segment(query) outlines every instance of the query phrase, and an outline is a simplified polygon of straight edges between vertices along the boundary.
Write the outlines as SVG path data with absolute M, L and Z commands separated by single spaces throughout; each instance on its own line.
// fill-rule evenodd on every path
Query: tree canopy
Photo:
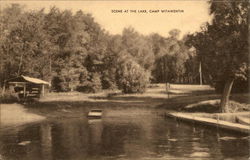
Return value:
M 207 23 L 202 27 L 202 31 L 189 36 L 189 41 L 187 42 L 196 48 L 199 59 L 202 63 L 204 69 L 213 81 L 217 80 L 221 80 L 225 81 L 224 93 L 222 97 L 221 103 L 222 111 L 225 112 L 227 111 L 227 107 L 226 107 L 232 86 L 235 79 L 242 79 L 247 80 L 248 78 L 249 67 L 248 38 L 249 38 L 248 31 L 248 17 L 249 1 L 236 1 L 226 0 L 221 3 L 218 3 L 214 0 L 210 0 L 210 13 L 213 17 L 212 24 Z
M 143 35 L 138 32 L 132 27 L 124 28 L 122 35 L 111 35 L 100 26 L 95 20 L 93 16 L 80 10 L 74 13 L 69 10 L 63 10 L 53 7 L 46 13 L 44 9 L 31 11 L 26 11 L 23 6 L 16 4 L 12 5 L 0 11 L 0 23 L 1 27 L 0 48 L 0 54 L 1 58 L 0 65 L 0 82 L 2 87 L 5 80 L 18 76 L 23 75 L 39 78 L 52 82 L 52 90 L 57 91 L 65 91 L 74 90 L 90 92 L 95 92 L 101 89 L 108 89 L 121 88 L 125 93 L 136 92 L 143 92 L 150 81 L 163 83 L 170 82 L 183 82 L 194 75 L 187 73 L 193 68 L 193 72 L 197 72 L 197 68 L 194 67 L 196 59 L 191 56 L 193 52 L 185 43 L 186 39 L 180 39 L 180 30 L 176 29 L 170 30 L 168 38 L 157 34 L 147 35 Z

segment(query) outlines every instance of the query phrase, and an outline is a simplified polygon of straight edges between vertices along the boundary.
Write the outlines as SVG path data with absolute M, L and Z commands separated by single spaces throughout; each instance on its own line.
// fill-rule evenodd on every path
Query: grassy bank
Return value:
M 198 85 L 172 85 L 168 94 L 165 89 L 165 84 L 157 84 L 147 89 L 146 93 L 140 94 L 124 94 L 119 91 L 105 91 L 93 94 L 86 94 L 77 92 L 55 93 L 48 93 L 45 97 L 41 98 L 39 102 L 35 103 L 27 104 L 25 105 L 39 114 L 45 114 L 52 117 L 55 115 L 64 116 L 76 116 L 75 111 L 77 115 L 80 109 L 82 114 L 82 108 L 85 108 L 84 112 L 91 108 L 110 108 L 114 109 L 135 108 L 139 107 L 142 108 L 154 108 L 168 110 L 181 111 L 185 111 L 185 106 L 195 103 L 199 103 L 201 101 L 219 99 L 221 95 L 215 94 L 214 89 L 209 86 L 205 85 L 202 86 Z M 241 103 L 248 103 L 248 98 L 247 94 L 241 94 L 239 95 L 233 95 L 232 99 Z M 211 112 L 217 112 L 218 109 L 216 109 Z
M 201 103 L 199 101 L 203 101 L 219 99 L 221 95 L 215 94 L 214 89 L 209 86 L 205 85 L 201 86 L 197 85 L 171 85 L 171 88 L 167 94 L 165 87 L 165 84 L 158 84 L 154 85 L 147 89 L 146 93 L 140 94 L 122 94 L 120 90 L 112 91 L 105 91 L 93 94 L 87 94 L 76 92 L 54 93 L 49 93 L 44 97 L 41 98 L 38 102 L 28 103 L 25 104 L 29 111 L 49 118 L 78 117 L 85 115 L 91 109 L 108 109 L 117 110 L 132 109 L 141 108 L 150 109 L 154 108 L 160 110 L 188 111 L 184 108 L 191 104 Z M 249 95 L 245 94 L 235 94 L 237 95 L 232 95 L 231 99 L 233 99 L 237 102 L 242 103 L 249 104 Z M 212 107 L 212 112 L 218 112 L 218 107 Z M 197 110 L 200 111 L 207 112 L 208 110 L 203 108 L 202 106 L 203 110 Z M 196 109 L 193 109 L 192 112 L 196 112 Z

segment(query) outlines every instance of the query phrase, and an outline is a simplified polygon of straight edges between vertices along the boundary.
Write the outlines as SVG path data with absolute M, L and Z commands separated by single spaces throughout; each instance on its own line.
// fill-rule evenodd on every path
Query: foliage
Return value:
M 234 93 L 249 93 L 249 80 L 236 79 L 234 82 L 234 84 L 231 92 Z M 225 86 L 225 82 L 226 84 L 225 80 L 223 81 L 216 81 L 214 84 L 215 90 L 216 92 L 221 94 L 222 92 L 223 94 L 223 90 Z
M 131 59 L 121 63 L 119 71 L 119 74 L 121 78 L 119 80 L 119 84 L 122 89 L 123 92 L 126 93 L 141 93 L 145 92 L 146 87 L 149 82 L 149 73 L 144 70 L 146 69 L 143 68 L 133 60 Z
M 131 27 L 127 28 L 126 27 L 123 31 L 122 38 L 123 55 L 125 53 L 133 57 L 134 61 L 138 63 L 139 65 L 147 70 L 151 70 L 152 67 L 154 62 L 154 53 L 153 53 L 151 45 L 149 45 L 147 38 L 141 35 L 137 32 Z
M 202 31 L 190 36 L 188 41 L 197 49 L 197 53 L 201 60 L 204 68 L 209 75 L 215 80 L 221 79 L 236 78 L 246 79 L 247 77 L 246 71 L 249 67 L 248 56 L 248 36 L 247 13 L 248 3 L 245 1 L 226 1 L 222 3 L 217 3 L 211 0 L 211 13 L 214 18 L 211 24 L 206 24 L 202 27 Z
M 18 102 L 18 96 L 8 90 L 5 90 L 4 94 L 3 92 L 0 88 L 0 94 L 1 92 L 0 97 L 0 103 L 11 103 Z
M 203 65 L 203 67 L 208 75 L 214 80 L 221 81 L 225 82 L 223 94 L 221 101 L 221 108 L 223 113 L 228 111 L 227 105 L 229 101 L 229 97 L 233 83 L 237 79 L 247 80 L 248 76 L 249 65 L 248 52 L 248 9 L 249 1 L 233 1 L 227 0 L 220 3 L 216 3 L 216 1 L 212 0 L 210 2 L 210 14 L 214 16 L 211 24 L 207 23 L 202 27 L 202 31 L 190 36 L 189 39 L 189 43 L 196 48 L 199 58 Z
M 98 73 L 95 73 L 86 75 L 81 74 L 81 81 L 80 85 L 77 86 L 76 90 L 80 92 L 91 93 L 95 93 L 101 90 L 102 88 L 101 79 L 99 74 Z
M 155 61 L 153 71 L 152 71 L 155 83 L 156 82 L 178 82 L 179 79 L 185 75 L 186 71 L 185 64 L 191 51 L 189 49 L 185 44 L 185 39 L 178 40 L 179 35 L 180 31 L 176 29 L 174 29 L 169 32 L 170 36 L 171 37 L 165 38 L 157 34 L 153 34 L 150 38 L 150 42 L 152 43 L 154 55 L 156 56 Z
M 55 76 L 55 78 L 54 76 L 51 82 L 51 86 L 52 84 L 51 90 L 57 92 L 64 92 L 69 90 L 69 86 L 68 88 L 67 83 L 65 83 L 65 79 L 63 77 L 59 76 Z
M 29 11 L 25 10 L 24 7 L 18 4 L 14 4 L 5 8 L 0 11 L 0 24 L 1 28 L 0 33 L 0 54 L 1 58 L 0 65 L 0 82 L 2 87 L 5 80 L 22 75 L 27 75 L 33 77 L 39 78 L 52 82 L 52 91 L 71 91 L 75 90 L 87 92 L 96 92 L 102 89 L 108 89 L 123 88 L 123 92 L 143 92 L 149 79 L 159 82 L 165 82 L 167 81 L 176 82 L 187 73 L 186 64 L 188 57 L 189 49 L 184 43 L 184 39 L 179 40 L 180 31 L 176 29 L 169 32 L 169 37 L 165 37 L 155 34 L 148 36 L 142 35 L 130 27 L 124 29 L 122 35 L 109 35 L 95 20 L 91 14 L 87 14 L 80 10 L 74 13 L 69 10 L 63 10 L 53 7 L 46 13 L 43 9 L 39 10 Z
M 50 47 L 50 42 L 46 41 L 46 35 L 43 30 L 44 16 L 43 10 L 35 12 L 23 12 L 21 5 L 13 5 L 9 8 L 4 9 L 1 13 L 1 24 L 2 28 L 1 31 L 3 36 L 0 42 L 1 47 L 0 54 L 3 59 L 1 62 L 1 71 L 3 79 L 7 79 L 11 77 L 23 74 L 30 75 L 34 75 L 38 77 L 45 78 L 48 70 L 47 65 L 48 58 L 46 53 Z

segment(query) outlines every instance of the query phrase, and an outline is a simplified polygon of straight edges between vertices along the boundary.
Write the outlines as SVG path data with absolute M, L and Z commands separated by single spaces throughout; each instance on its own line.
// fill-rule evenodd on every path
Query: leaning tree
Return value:
M 214 81 L 219 79 L 225 81 L 224 88 L 221 99 L 221 112 L 228 112 L 228 106 L 229 98 L 233 84 L 235 79 L 247 79 L 249 68 L 248 55 L 248 16 L 249 2 L 244 0 L 240 1 L 226 0 L 219 2 L 214 0 L 210 0 L 210 13 L 213 18 L 211 24 L 207 23 L 202 27 L 202 31 L 189 36 L 189 44 L 193 45 L 196 48 L 198 55 L 203 63 L 204 67 L 208 72 Z

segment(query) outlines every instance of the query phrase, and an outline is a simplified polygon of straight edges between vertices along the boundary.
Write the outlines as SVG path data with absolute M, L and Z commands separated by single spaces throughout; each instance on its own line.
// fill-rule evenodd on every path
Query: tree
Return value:
M 122 50 L 123 50 L 122 39 L 121 35 L 112 35 L 114 36 L 109 36 L 107 47 L 103 60 L 103 66 L 102 75 L 101 80 L 102 78 L 102 85 L 103 89 L 114 89 L 118 87 L 117 85 L 118 75 L 117 77 L 117 72 L 119 64 L 119 57 Z
M 152 49 L 152 44 L 151 46 L 147 38 L 135 31 L 134 28 L 130 27 L 128 28 L 126 28 L 123 30 L 122 39 L 123 50 L 125 50 L 127 51 L 122 53 L 126 53 L 129 55 L 133 57 L 133 58 L 139 65 L 147 70 L 151 70 L 153 66 L 154 60 L 154 55 Z
M 10 7 L 4 9 L 1 15 L 1 24 L 4 32 L 3 37 L 0 41 L 2 58 L 3 58 L 1 70 L 6 73 L 2 73 L 1 77 L 5 77 L 3 78 L 6 79 L 23 74 L 27 75 L 31 75 L 43 79 L 47 79 L 49 70 L 47 63 L 49 57 L 48 54 L 52 48 L 52 44 L 48 41 L 46 32 L 43 30 L 44 24 L 44 18 L 45 14 L 42 8 L 40 11 L 28 12 L 24 12 L 22 6 L 14 4 Z
M 0 54 L 1 58 L 0 65 L 0 82 L 2 87 L 4 80 L 8 79 L 14 76 L 16 76 L 18 68 L 18 63 L 17 63 L 19 56 L 17 54 L 13 48 L 17 46 L 13 41 L 17 38 L 12 34 L 12 29 L 16 27 L 18 25 L 17 21 L 22 15 L 23 11 L 23 7 L 18 4 L 12 4 L 12 5 L 6 8 L 0 10 L 0 28 L 1 26 L 0 33 Z
M 147 84 L 149 83 L 149 77 L 150 73 L 148 72 L 137 63 L 131 58 L 127 57 L 125 60 L 120 63 L 118 72 L 119 76 L 120 77 L 118 81 L 121 88 L 124 93 L 141 93 L 145 92 Z
M 203 63 L 205 68 L 209 73 L 213 80 L 224 80 L 225 82 L 224 90 L 221 99 L 221 104 L 220 104 L 222 112 L 229 112 L 228 103 L 231 90 L 235 79 L 246 79 L 248 76 L 249 65 L 248 58 L 248 9 L 249 1 L 236 1 L 226 0 L 222 2 L 218 3 L 214 0 L 210 1 L 210 14 L 214 16 L 211 24 L 206 24 L 202 27 L 202 31 L 191 36 L 190 37 L 190 42 L 197 50 L 198 55 Z
M 131 27 L 124 29 L 122 36 L 115 36 L 111 39 L 110 44 L 108 48 L 109 54 L 112 58 L 110 59 L 116 69 L 114 70 L 110 70 L 110 73 L 116 71 L 116 79 L 118 86 L 118 88 L 122 89 L 124 93 L 134 93 L 139 92 L 141 93 L 145 91 L 146 86 L 149 82 L 150 73 L 154 62 L 154 55 L 151 46 L 146 36 L 141 35 L 137 32 Z
M 179 35 L 180 31 L 176 29 L 174 29 L 168 32 L 170 36 L 166 38 L 161 36 L 157 34 L 154 34 L 150 36 L 150 42 L 151 42 L 155 57 L 155 62 L 153 71 L 153 75 L 156 82 L 180 82 L 183 77 L 185 73 L 185 63 L 188 58 L 189 50 L 189 48 L 184 44 L 185 40 L 184 39 L 178 40 Z
M 105 37 L 104 31 L 100 28 L 99 24 L 95 23 L 93 17 L 89 14 L 85 14 L 81 11 L 77 11 L 76 14 L 72 14 L 71 11 L 66 10 L 62 11 L 55 7 L 53 7 L 50 11 L 45 17 L 45 23 L 44 30 L 47 32 L 49 41 L 59 48 L 56 50 L 51 57 L 52 62 L 51 66 L 53 74 L 53 76 L 61 76 L 65 81 L 70 89 L 73 90 L 79 85 L 79 78 L 83 70 L 86 69 L 90 75 L 91 73 L 100 74 L 96 72 L 101 68 L 102 60 L 104 53 L 106 49 L 105 39 L 102 37 Z

